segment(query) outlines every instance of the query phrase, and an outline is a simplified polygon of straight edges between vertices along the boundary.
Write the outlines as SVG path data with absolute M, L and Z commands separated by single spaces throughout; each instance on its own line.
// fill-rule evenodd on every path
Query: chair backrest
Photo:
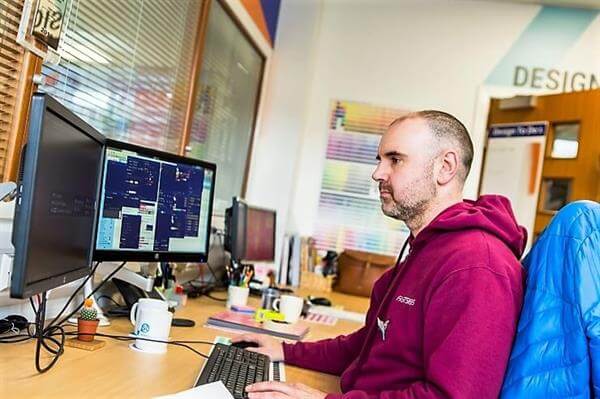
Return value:
M 522 263 L 528 272 L 524 302 L 517 330 L 517 334 L 510 358 L 501 395 L 503 398 L 526 397 L 544 397 L 544 399 L 570 397 L 586 398 L 591 396 L 590 384 L 593 378 L 591 357 L 594 352 L 590 347 L 591 340 L 600 338 L 600 327 L 594 338 L 590 336 L 589 322 L 590 310 L 600 302 L 600 204 L 590 201 L 577 201 L 566 206 L 558 212 L 536 242 Z M 600 313 L 597 318 L 600 326 Z

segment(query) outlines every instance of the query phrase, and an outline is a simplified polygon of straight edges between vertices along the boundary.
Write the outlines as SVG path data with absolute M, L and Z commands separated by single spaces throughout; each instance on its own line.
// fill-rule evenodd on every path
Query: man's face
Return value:
M 373 179 L 379 183 L 380 198 L 384 214 L 393 218 L 405 221 L 412 220 L 423 213 L 437 193 L 437 188 L 434 176 L 434 167 L 435 141 L 425 121 L 419 118 L 411 118 L 398 123 L 392 127 L 383 135 L 379 145 L 378 154 L 378 165 L 372 175 Z

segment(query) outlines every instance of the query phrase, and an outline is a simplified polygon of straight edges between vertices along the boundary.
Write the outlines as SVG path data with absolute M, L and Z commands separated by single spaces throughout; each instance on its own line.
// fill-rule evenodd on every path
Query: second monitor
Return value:
M 125 143 L 109 140 L 106 146 L 94 256 L 95 260 L 188 262 L 206 262 L 208 251 L 216 168 L 214 164 L 157 151 Z
M 274 262 L 275 256 L 276 211 L 272 210 L 251 206 L 242 200 L 234 197 L 232 207 L 227 209 L 226 214 L 226 240 L 225 249 L 231 253 L 232 259 L 236 261 L 253 262 Z

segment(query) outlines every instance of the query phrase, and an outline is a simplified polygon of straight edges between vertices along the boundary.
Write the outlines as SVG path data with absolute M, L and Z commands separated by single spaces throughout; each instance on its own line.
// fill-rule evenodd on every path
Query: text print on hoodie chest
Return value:
M 415 285 L 416 281 L 420 281 L 421 277 L 410 276 L 410 269 L 407 277 L 406 274 L 397 285 L 397 288 L 390 293 L 391 297 L 387 306 L 379 315 L 377 340 L 383 344 L 388 344 L 397 345 L 404 341 L 403 345 L 406 345 L 406 339 L 409 335 L 413 340 L 420 341 L 418 337 L 419 331 L 422 331 L 422 312 L 421 310 L 424 287 L 419 284 Z M 384 325 L 385 332 L 381 331 Z
M 376 319 L 377 329 L 373 343 L 375 347 L 375 352 L 382 351 L 388 354 L 395 353 L 401 348 L 410 353 L 420 353 L 421 334 L 422 328 L 421 311 L 417 308 L 421 300 L 413 294 L 409 294 L 403 295 L 401 291 L 396 291 L 386 311 Z
M 402 295 L 398 295 L 397 297 L 396 295 L 395 301 L 408 306 L 414 306 L 417 299 Z

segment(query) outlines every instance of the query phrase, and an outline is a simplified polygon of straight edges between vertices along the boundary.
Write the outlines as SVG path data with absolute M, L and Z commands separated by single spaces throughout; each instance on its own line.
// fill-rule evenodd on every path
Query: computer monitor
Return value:
M 275 258 L 275 240 L 276 218 L 276 211 L 250 206 L 247 210 L 246 223 L 246 248 L 243 260 L 248 261 L 252 261 L 273 262 Z
M 232 207 L 226 210 L 226 219 L 225 223 L 226 229 L 225 249 L 231 253 L 232 259 L 244 262 L 274 262 L 275 255 L 276 211 L 248 205 L 242 200 L 235 198 L 234 197 Z
M 113 140 L 106 141 L 98 217 L 98 225 L 93 258 L 99 261 L 147 261 L 176 262 L 206 262 L 208 253 L 215 182 L 216 164 L 201 161 Z
M 12 239 L 15 250 L 10 293 L 13 298 L 27 298 L 90 274 L 91 252 L 94 234 L 96 204 L 102 160 L 104 137 L 93 128 L 48 95 L 35 93 L 32 99 L 30 112 L 27 145 L 24 150 L 20 169 Z

